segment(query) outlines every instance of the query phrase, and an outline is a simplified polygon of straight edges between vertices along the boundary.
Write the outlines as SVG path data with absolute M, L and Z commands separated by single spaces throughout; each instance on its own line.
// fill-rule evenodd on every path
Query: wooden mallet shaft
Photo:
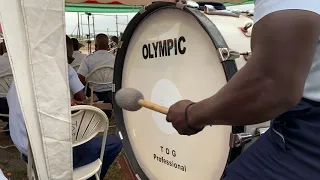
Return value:
M 161 113 L 165 115 L 167 115 L 169 110 L 167 109 L 169 108 L 164 107 L 154 103 L 144 100 L 140 99 L 138 102 L 141 106 L 154 111 Z

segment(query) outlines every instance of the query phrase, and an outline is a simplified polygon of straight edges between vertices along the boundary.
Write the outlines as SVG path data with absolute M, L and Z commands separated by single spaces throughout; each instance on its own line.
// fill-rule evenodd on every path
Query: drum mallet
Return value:
M 123 88 L 116 92 L 115 99 L 118 106 L 128 111 L 138 111 L 142 107 L 167 115 L 168 113 L 168 108 L 153 103 L 145 100 L 143 94 L 139 91 L 133 88 Z

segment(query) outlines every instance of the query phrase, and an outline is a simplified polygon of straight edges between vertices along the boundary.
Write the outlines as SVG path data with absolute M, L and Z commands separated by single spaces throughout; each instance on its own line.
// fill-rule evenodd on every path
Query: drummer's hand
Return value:
M 190 127 L 190 120 L 188 114 L 188 122 L 186 121 L 185 112 L 187 107 L 189 106 L 187 114 L 188 113 L 189 115 L 190 107 L 189 105 L 193 103 L 192 101 L 188 100 L 184 100 L 180 101 L 170 107 L 169 110 L 168 114 L 166 118 L 167 121 L 172 123 L 173 127 L 177 130 L 179 134 L 184 135 L 191 135 L 196 134 L 204 129 L 196 129 L 192 127 Z
M 71 99 L 71 106 L 80 105 L 84 104 L 83 103 L 83 102 L 75 100 L 76 99 Z

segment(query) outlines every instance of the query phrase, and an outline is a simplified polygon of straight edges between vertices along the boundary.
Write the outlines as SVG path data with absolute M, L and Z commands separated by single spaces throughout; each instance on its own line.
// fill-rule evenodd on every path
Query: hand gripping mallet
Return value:
M 143 94 L 139 91 L 133 88 L 125 88 L 118 90 L 115 96 L 116 104 L 117 102 L 118 106 L 128 111 L 137 111 L 143 107 L 144 107 L 151 110 L 167 115 L 169 110 L 167 108 L 151 102 L 144 100 L 144 98 Z

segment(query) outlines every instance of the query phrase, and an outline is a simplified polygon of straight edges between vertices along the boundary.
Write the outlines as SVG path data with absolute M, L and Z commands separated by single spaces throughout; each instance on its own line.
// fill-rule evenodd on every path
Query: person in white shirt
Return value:
M 2 42 L 1 45 L 3 53 L 0 57 L 0 75 L 11 73 L 12 73 L 11 68 L 10 62 L 6 47 L 5 42 Z
M 28 141 L 25 123 L 23 117 L 19 101 L 16 90 L 15 84 L 13 82 L 7 96 L 10 111 L 9 115 L 10 123 L 10 135 L 12 140 L 17 148 L 22 154 L 24 160 L 27 161 L 27 155 Z M 75 168 L 83 166 L 92 162 L 96 160 L 100 157 L 100 152 L 102 140 L 102 137 L 96 137 L 84 144 L 73 148 L 73 167 Z M 120 138 L 116 136 L 107 136 L 107 143 L 105 149 L 105 154 L 104 159 L 102 164 L 101 175 L 100 179 L 104 179 L 105 174 L 106 174 L 109 167 L 120 152 L 122 148 L 122 146 Z M 80 104 L 86 98 L 83 91 L 84 87 L 80 81 L 77 74 L 73 68 L 68 64 L 68 73 L 69 83 L 70 89 L 74 97 L 71 102 L 72 105 Z M 67 55 L 68 59 L 72 59 L 73 48 L 71 39 L 67 35 Z
M 5 74 L 9 74 L 12 73 L 11 68 L 9 57 L 7 53 L 7 48 L 6 50 L 5 42 L 1 42 L 3 43 L 0 43 L 1 49 L 3 54 L 0 57 L 0 76 Z M 0 96 L 0 113 L 3 114 L 9 114 L 9 108 L 7 102 L 7 100 L 5 96 Z M 7 117 L 1 117 L 1 120 L 5 122 L 8 122 L 9 120 L 9 118 Z M 9 130 L 9 124 L 2 129 L 5 130 Z M 8 132 L 7 134 L 9 134 Z
M 83 60 L 87 57 L 87 55 L 82 53 L 80 50 L 81 46 L 83 46 L 83 45 L 79 43 L 79 42 L 76 38 L 72 38 L 73 46 L 74 49 L 73 54 L 74 59 L 72 63 L 71 62 L 71 66 L 78 65 L 80 65 Z
M 227 166 L 224 180 L 319 180 L 320 174 L 320 62 L 320 0 L 255 0 L 255 8 L 254 15 L 255 21 L 251 38 L 252 54 L 246 65 L 238 72 L 232 78 L 220 91 L 211 97 L 196 103 L 188 100 L 180 101 L 169 108 L 167 119 L 181 135 L 192 135 L 202 131 L 207 125 L 222 125 L 243 126 L 265 122 L 272 119 L 270 129 L 236 159 Z
M 95 48 L 96 46 L 96 52 L 86 57 L 82 62 L 78 70 L 78 72 L 79 78 L 84 85 L 85 85 L 85 77 L 91 72 L 95 69 L 102 66 L 109 66 L 114 67 L 115 60 L 115 56 L 112 54 L 108 52 L 109 46 L 109 39 L 107 35 L 103 34 L 98 34 L 96 37 Z M 104 85 L 92 84 L 92 86 L 94 90 L 94 92 L 100 100 L 105 102 L 106 103 L 111 103 L 112 101 L 112 85 Z

